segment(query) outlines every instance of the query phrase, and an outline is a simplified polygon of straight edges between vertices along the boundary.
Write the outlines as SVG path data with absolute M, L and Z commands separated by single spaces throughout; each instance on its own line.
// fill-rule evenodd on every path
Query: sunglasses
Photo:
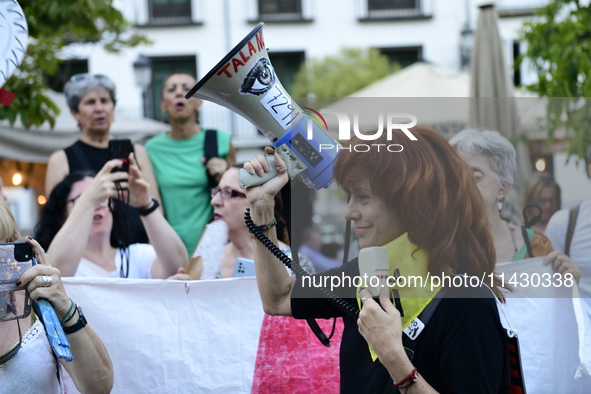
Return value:
M 239 197 L 245 198 L 246 196 L 244 193 L 234 190 L 228 187 L 221 188 L 217 186 L 213 188 L 212 187 L 211 194 L 212 199 L 218 192 L 221 193 L 221 198 L 225 200 L 226 199 L 234 198 Z
M 90 80 L 93 79 L 99 82 L 100 82 L 112 85 L 112 81 L 106 76 L 102 74 L 98 74 L 80 73 L 81 74 L 76 74 L 71 77 L 69 81 L 70 82 L 76 84 L 82 84 L 86 83 Z

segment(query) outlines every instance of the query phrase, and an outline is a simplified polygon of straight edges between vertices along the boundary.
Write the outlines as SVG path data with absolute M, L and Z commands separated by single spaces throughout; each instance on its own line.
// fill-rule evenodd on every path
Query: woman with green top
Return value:
M 480 131 L 472 129 L 462 130 L 448 141 L 458 152 L 461 157 L 470 165 L 477 185 L 487 208 L 490 229 L 494 239 L 497 257 L 497 263 L 511 261 L 516 261 L 534 257 L 546 257 L 544 264 L 552 264 L 554 269 L 561 273 L 572 273 L 578 282 L 581 274 L 575 263 L 563 253 L 553 250 L 551 243 L 544 234 L 534 229 L 526 229 L 527 238 L 524 238 L 520 225 L 503 220 L 499 213 L 505 197 L 511 189 L 516 171 L 516 152 L 511 142 L 496 131 Z
M 145 145 L 153 165 L 161 196 L 166 217 L 168 221 L 183 241 L 190 256 L 194 251 L 206 224 L 212 219 L 213 211 L 210 202 L 210 177 L 215 183 L 235 160 L 235 153 L 231 141 L 231 134 L 217 129 L 214 134 L 217 140 L 217 155 L 206 161 L 205 157 L 206 143 L 206 132 L 197 122 L 197 117 L 202 101 L 194 99 L 185 100 L 185 95 L 196 83 L 196 79 L 185 73 L 174 73 L 164 81 L 160 105 L 162 112 L 168 114 L 171 131 L 152 138 Z

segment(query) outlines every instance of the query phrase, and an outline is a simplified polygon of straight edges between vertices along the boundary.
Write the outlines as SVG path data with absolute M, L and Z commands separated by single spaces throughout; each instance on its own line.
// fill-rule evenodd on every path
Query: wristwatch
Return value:
M 147 216 L 158 208 L 160 204 L 156 198 L 152 197 L 151 204 L 146 208 L 141 209 L 139 208 L 135 208 L 139 215 L 142 216 Z
M 72 334 L 78 331 L 87 325 L 87 321 L 84 315 L 80 306 L 77 306 L 78 316 L 79 314 L 78 320 L 76 323 L 71 326 L 67 327 L 63 327 L 63 329 L 66 335 Z

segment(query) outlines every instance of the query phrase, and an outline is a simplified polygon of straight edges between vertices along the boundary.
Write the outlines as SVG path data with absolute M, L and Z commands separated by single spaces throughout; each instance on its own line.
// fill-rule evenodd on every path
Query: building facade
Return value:
M 137 116 L 142 115 L 157 119 L 163 119 L 158 103 L 163 79 L 172 71 L 186 71 L 201 78 L 214 66 L 261 21 L 265 22 L 264 35 L 270 59 L 283 85 L 289 90 L 298 69 L 306 60 L 337 54 L 342 47 L 375 48 L 403 66 L 421 60 L 452 69 L 466 69 L 472 34 L 477 27 L 478 7 L 484 3 L 480 0 L 232 0 L 116 0 L 115 4 L 134 25 L 137 30 L 152 41 L 152 45 L 129 49 L 118 55 L 108 54 L 96 45 L 84 45 L 68 48 L 66 55 L 70 73 L 85 71 L 107 74 L 117 84 L 119 100 L 118 111 Z M 260 146 L 267 141 L 250 123 L 230 111 L 210 103 L 205 103 L 200 120 L 204 127 L 228 130 L 234 134 L 234 142 L 246 158 L 252 153 L 247 148 Z M 512 67 L 513 60 L 523 46 L 517 41 L 519 29 L 526 18 L 531 18 L 535 9 L 544 4 L 546 0 L 502 0 L 495 3 L 500 16 L 499 26 L 505 49 L 507 67 Z M 150 59 L 152 73 L 149 84 L 142 88 L 136 82 L 133 65 L 141 56 Z M 515 76 L 518 83 L 527 83 L 531 77 L 524 66 Z

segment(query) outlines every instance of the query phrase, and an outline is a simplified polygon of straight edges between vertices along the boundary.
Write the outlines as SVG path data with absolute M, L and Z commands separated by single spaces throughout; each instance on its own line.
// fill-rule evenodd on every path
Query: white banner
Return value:
M 64 278 L 65 287 L 70 297 L 82 308 L 89 323 L 101 338 L 107 348 L 114 366 L 115 378 L 114 393 L 250 393 L 252 385 L 259 338 L 264 314 L 256 284 L 255 278 L 244 278 L 209 281 L 181 281 L 93 278 Z M 66 381 L 68 394 L 74 392 L 72 383 Z
M 591 386 L 591 378 L 585 377 L 574 378 L 587 367 L 579 355 L 591 354 L 591 343 L 585 341 L 586 331 L 584 323 L 576 318 L 575 307 L 580 308 L 580 298 L 572 298 L 574 286 L 559 286 L 560 278 L 555 277 L 551 265 L 546 266 L 542 264 L 544 257 L 498 264 L 494 267 L 499 274 L 504 273 L 505 284 L 513 279 L 512 285 L 516 293 L 506 293 L 507 301 L 503 308 L 512 327 L 518 333 L 523 371 L 527 393 L 589 393 Z M 548 281 L 543 279 L 549 277 L 553 280 Z M 505 320 L 503 324 L 507 327 Z

